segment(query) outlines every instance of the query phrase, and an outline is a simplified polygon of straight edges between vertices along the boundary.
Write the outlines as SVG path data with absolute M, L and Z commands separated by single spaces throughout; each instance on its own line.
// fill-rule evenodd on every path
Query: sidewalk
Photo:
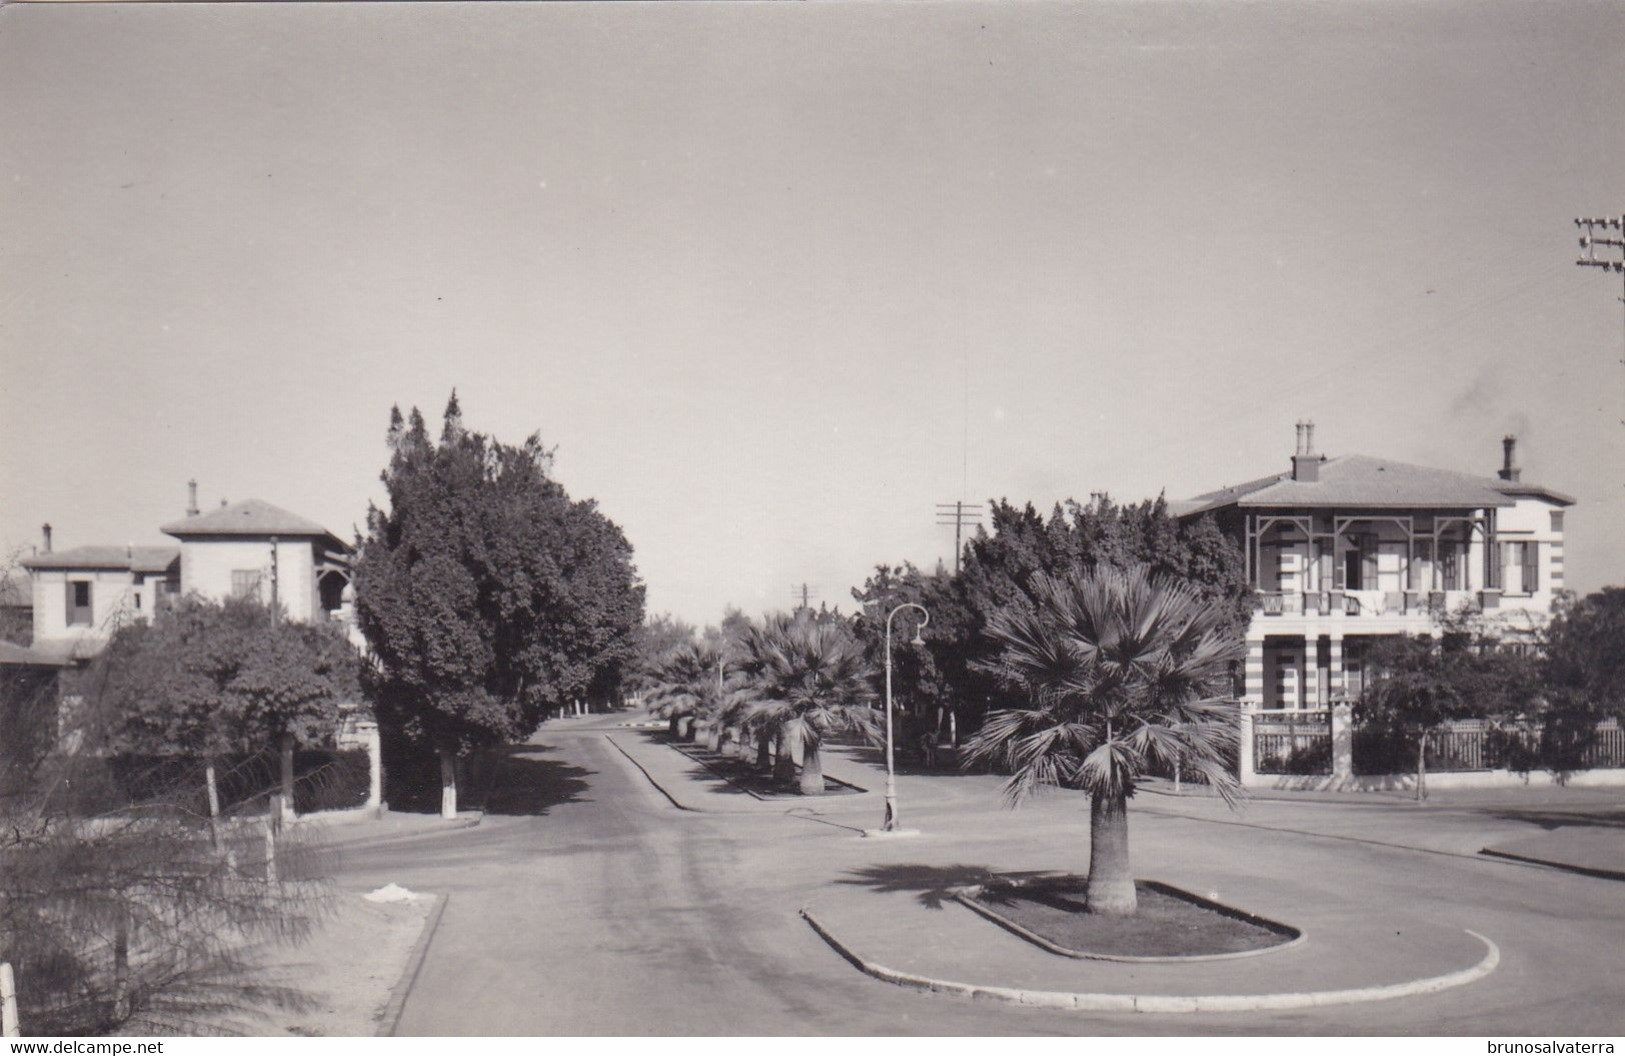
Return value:
M 877 797 L 875 775 L 866 768 L 851 763 L 844 755 L 829 750 L 823 753 L 825 776 L 866 790 L 818 797 L 800 797 L 792 794 L 759 799 L 706 765 L 704 743 L 683 745 L 701 756 L 699 760 L 673 747 L 664 734 L 632 730 L 616 730 L 603 735 L 665 798 L 682 810 L 704 813 L 781 815 L 797 808 L 816 806 L 820 814 L 844 814 L 849 806 L 865 814 L 874 812 L 873 800 Z

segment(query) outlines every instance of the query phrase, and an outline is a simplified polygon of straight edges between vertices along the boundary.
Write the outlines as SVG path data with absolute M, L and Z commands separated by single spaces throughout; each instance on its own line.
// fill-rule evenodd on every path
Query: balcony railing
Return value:
M 1259 591 L 1258 596 L 1262 613 L 1266 616 L 1328 616 L 1333 615 L 1354 616 L 1437 615 L 1460 608 L 1465 603 L 1477 609 L 1481 603 L 1480 592 L 1460 590 L 1438 591 L 1325 590 L 1321 591 Z

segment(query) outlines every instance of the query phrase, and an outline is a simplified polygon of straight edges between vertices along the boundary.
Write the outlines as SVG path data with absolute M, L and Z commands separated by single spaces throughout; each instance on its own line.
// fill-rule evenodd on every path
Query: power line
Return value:
M 982 503 L 972 504 L 957 500 L 951 503 L 940 503 L 936 505 L 937 524 L 941 526 L 951 525 L 955 528 L 954 565 L 955 576 L 959 574 L 961 562 L 963 529 L 967 526 L 980 524 L 983 513 Z
M 790 588 L 793 602 L 798 610 L 811 608 L 810 602 L 817 599 L 818 589 L 810 586 L 807 582 L 792 584 Z

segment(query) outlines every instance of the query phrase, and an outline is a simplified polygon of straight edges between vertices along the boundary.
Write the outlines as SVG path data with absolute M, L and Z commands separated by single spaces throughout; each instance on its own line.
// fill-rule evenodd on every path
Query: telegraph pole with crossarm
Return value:
M 956 577 L 960 570 L 963 529 L 967 526 L 978 525 L 982 516 L 982 504 L 972 504 L 961 501 L 950 503 L 940 503 L 936 505 L 937 524 L 944 526 L 952 524 L 955 530 L 954 570 Z
M 1576 261 L 1577 265 L 1595 267 L 1619 273 L 1625 278 L 1625 216 L 1598 218 L 1576 218 L 1574 223 L 1581 231 L 1579 243 L 1584 255 Z M 1621 302 L 1625 305 L 1625 284 L 1622 284 Z M 1625 353 L 1620 361 L 1625 365 Z M 1603 255 L 1597 255 L 1600 247 Z

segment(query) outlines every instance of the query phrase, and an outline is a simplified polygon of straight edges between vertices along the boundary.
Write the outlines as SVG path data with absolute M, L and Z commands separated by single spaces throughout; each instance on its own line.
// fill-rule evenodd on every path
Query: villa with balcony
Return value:
M 1442 616 L 1466 609 L 1480 615 L 1505 642 L 1529 638 L 1547 622 L 1555 592 L 1563 586 L 1563 518 L 1571 496 L 1521 480 L 1512 436 L 1503 441 L 1503 464 L 1495 476 L 1481 476 L 1354 454 L 1329 457 L 1314 452 L 1313 423 L 1301 423 L 1290 468 L 1174 505 L 1173 512 L 1182 519 L 1210 515 L 1244 549 L 1247 571 L 1260 603 L 1248 629 L 1242 700 L 1265 713 L 1319 709 L 1360 695 L 1370 647 L 1379 637 L 1437 632 Z

